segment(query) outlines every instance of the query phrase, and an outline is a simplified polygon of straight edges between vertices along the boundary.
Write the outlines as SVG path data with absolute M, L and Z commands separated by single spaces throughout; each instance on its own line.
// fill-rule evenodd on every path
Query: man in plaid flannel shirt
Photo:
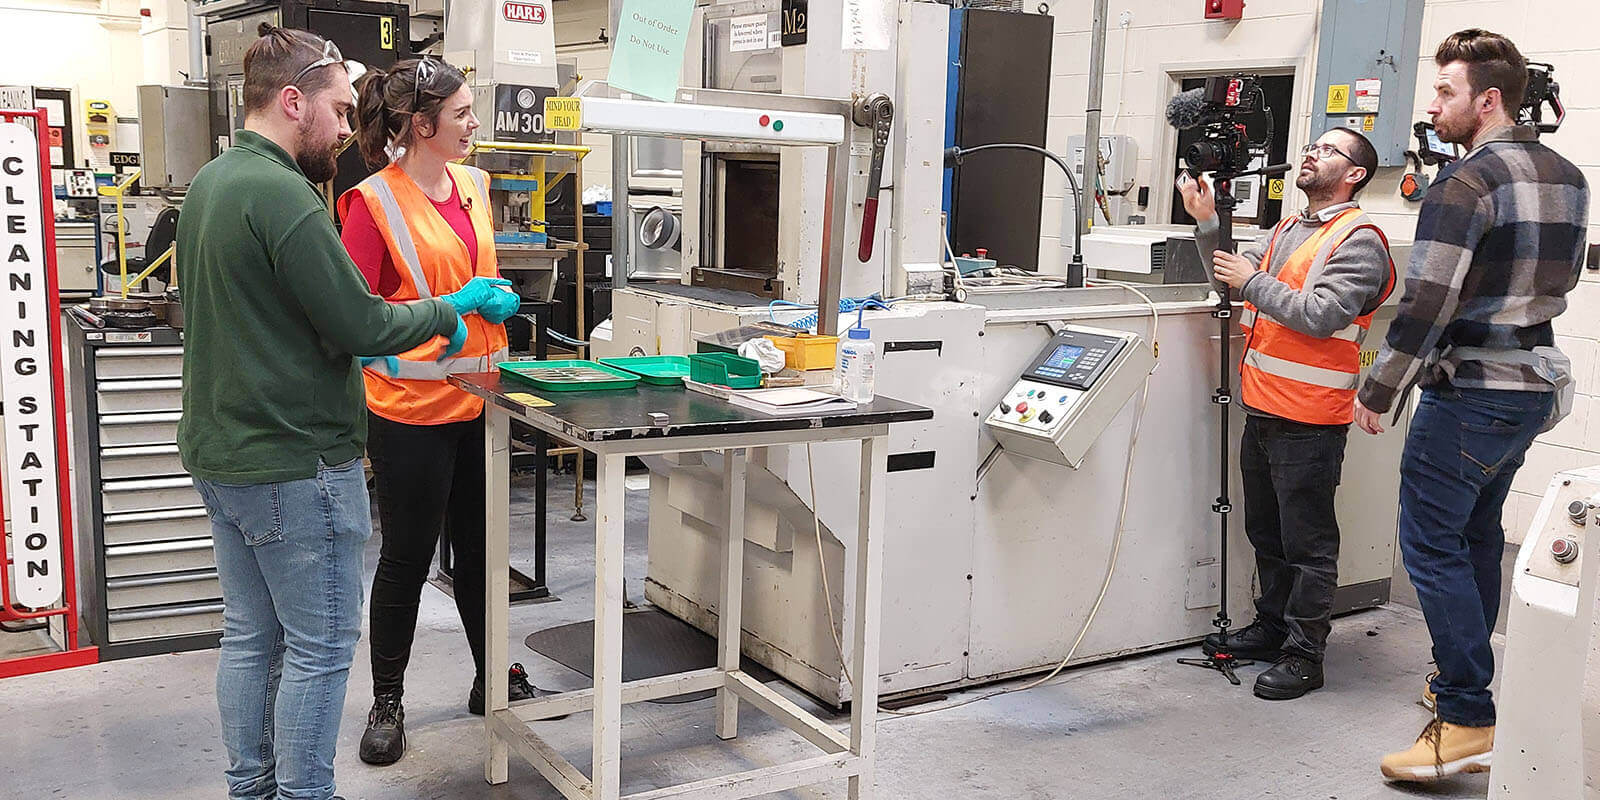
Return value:
M 1446 38 L 1436 53 L 1436 95 L 1428 110 L 1442 140 L 1470 146 L 1470 153 L 1443 171 L 1423 202 L 1399 310 L 1356 402 L 1355 423 L 1369 433 L 1382 432 L 1380 416 L 1401 402 L 1415 381 L 1423 387 L 1401 462 L 1399 542 L 1429 628 L 1437 670 L 1426 693 L 1437 715 L 1410 749 L 1384 757 L 1381 771 L 1390 780 L 1429 781 L 1460 773 L 1488 771 L 1493 747 L 1495 708 L 1489 688 L 1495 666 L 1489 638 L 1498 618 L 1503 548 L 1502 507 L 1526 451 L 1551 414 L 1565 361 L 1554 349 L 1553 319 L 1566 309 L 1565 294 L 1576 285 L 1586 239 L 1590 191 L 1577 167 L 1539 142 L 1534 128 L 1513 124 L 1526 90 L 1527 62 L 1506 37 L 1471 28 Z

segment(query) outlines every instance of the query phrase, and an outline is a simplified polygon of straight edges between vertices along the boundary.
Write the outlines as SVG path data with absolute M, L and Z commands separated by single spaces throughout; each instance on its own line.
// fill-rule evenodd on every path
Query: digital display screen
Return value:
M 1065 369 L 1074 365 L 1084 352 L 1084 348 L 1080 346 L 1068 345 L 1060 345 L 1054 351 L 1043 363 L 1042 366 L 1059 369 Z

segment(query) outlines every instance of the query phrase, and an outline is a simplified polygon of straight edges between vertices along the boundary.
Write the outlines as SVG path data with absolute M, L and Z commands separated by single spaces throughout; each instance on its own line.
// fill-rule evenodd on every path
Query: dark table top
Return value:
M 774 416 L 734 405 L 721 399 L 682 388 L 637 384 L 637 388 L 607 391 L 549 392 L 493 372 L 452 375 L 449 382 L 498 406 L 535 421 L 542 421 L 547 429 L 570 440 L 590 442 L 864 426 L 932 419 L 933 410 L 883 397 L 854 409 L 799 416 Z M 546 407 L 531 406 L 507 396 L 521 392 L 553 403 Z M 654 426 L 648 415 L 651 411 L 668 414 L 667 426 Z

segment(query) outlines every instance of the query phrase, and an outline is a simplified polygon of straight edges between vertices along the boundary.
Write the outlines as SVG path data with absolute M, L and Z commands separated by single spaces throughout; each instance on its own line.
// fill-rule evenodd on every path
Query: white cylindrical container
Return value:
M 840 395 L 857 403 L 869 403 L 874 397 L 876 349 L 870 338 L 870 330 L 858 327 L 849 330 L 846 339 L 838 345 L 838 362 L 836 372 L 836 386 Z

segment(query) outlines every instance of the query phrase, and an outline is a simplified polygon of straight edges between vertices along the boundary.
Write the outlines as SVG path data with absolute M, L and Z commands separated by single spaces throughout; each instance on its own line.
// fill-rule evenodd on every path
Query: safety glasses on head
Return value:
M 292 85 L 296 84 L 309 73 L 317 69 L 331 65 L 344 63 L 344 59 L 338 47 L 330 40 L 325 39 L 321 57 L 304 67 L 289 80 L 288 84 Z
M 415 69 L 413 101 L 412 109 L 420 109 L 420 99 L 425 87 L 431 93 L 432 86 L 443 65 L 443 62 L 430 56 L 423 56 L 419 61 Z

